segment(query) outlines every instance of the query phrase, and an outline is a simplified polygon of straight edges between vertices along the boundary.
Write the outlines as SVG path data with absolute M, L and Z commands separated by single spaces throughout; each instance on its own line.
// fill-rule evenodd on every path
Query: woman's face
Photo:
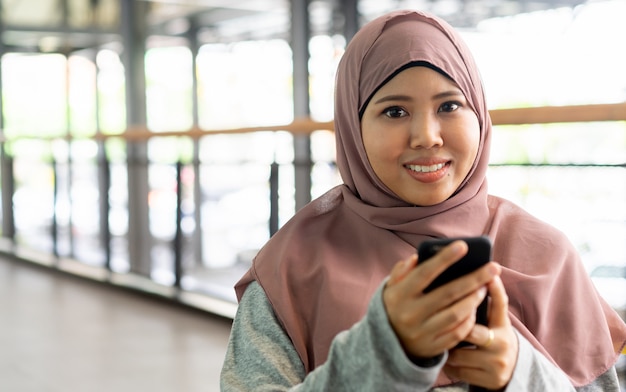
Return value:
M 424 66 L 415 66 L 402 71 L 377 91 L 370 100 L 361 120 L 362 139 L 370 164 L 380 180 L 399 197 L 410 204 L 421 206 L 431 206 L 445 201 L 456 191 L 469 172 L 477 155 L 480 136 L 480 129 L 478 119 L 462 92 L 455 83 L 438 72 Z

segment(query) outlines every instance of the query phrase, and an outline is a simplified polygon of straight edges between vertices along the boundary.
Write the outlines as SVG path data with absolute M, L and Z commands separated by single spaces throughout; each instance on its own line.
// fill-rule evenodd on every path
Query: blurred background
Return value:
M 2 149 L 0 189 L 3 251 L 22 259 L 102 281 L 148 291 L 231 318 L 236 307 L 233 286 L 247 268 L 260 246 L 304 204 L 341 182 L 334 163 L 333 92 L 335 69 L 347 42 L 361 24 L 391 10 L 405 8 L 423 9 L 441 16 L 463 33 L 480 66 L 495 124 L 489 176 L 490 192 L 510 199 L 565 232 L 576 246 L 602 294 L 624 317 L 626 306 L 626 56 L 624 49 L 626 3 L 622 0 L 183 0 L 142 1 L 118 0 L 1 0 L 0 5 L 0 69 Z M 513 112 L 514 120 L 499 116 Z

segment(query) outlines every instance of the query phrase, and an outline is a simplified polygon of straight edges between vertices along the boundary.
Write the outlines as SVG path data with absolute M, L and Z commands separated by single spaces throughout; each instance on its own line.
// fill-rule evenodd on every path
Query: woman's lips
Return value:
M 405 164 L 404 167 L 408 170 L 409 175 L 420 182 L 429 183 L 435 182 L 444 177 L 448 173 L 450 162 L 438 162 L 440 163 L 426 164 L 428 165 L 420 164 Z

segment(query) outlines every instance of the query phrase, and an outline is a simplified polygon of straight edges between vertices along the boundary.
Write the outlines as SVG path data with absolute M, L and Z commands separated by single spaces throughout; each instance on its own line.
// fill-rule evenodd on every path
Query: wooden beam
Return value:
M 497 109 L 489 110 L 494 125 L 512 125 L 562 123 L 617 121 L 626 121 L 626 102 L 622 103 L 563 106 L 531 107 L 527 108 Z M 227 129 L 219 129 L 209 130 L 196 127 L 183 131 L 153 132 L 143 127 L 131 127 L 122 134 L 114 135 L 104 135 L 100 133 L 90 138 L 97 140 L 112 138 L 123 138 L 129 141 L 143 141 L 155 137 L 189 137 L 194 139 L 213 134 L 235 134 L 250 133 L 262 131 L 285 131 L 295 134 L 309 134 L 315 131 L 322 130 L 334 131 L 334 121 L 322 122 L 314 121 L 308 118 L 300 118 L 288 124 L 265 126 L 256 126 Z M 32 136 L 18 137 L 7 139 L 0 130 L 0 142 L 21 139 L 86 139 L 83 137 L 36 137 Z
M 626 121 L 626 103 L 619 103 L 615 104 L 576 105 L 572 106 L 556 106 L 491 110 L 490 114 L 494 125 L 510 125 L 533 124 L 558 123 L 584 122 L 603 121 Z

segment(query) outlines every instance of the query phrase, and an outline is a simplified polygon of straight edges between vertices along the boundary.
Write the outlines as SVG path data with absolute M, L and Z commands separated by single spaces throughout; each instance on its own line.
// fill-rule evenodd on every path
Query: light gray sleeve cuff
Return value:
M 557 367 L 531 345 L 532 344 L 516 331 L 519 344 L 519 349 L 517 363 L 511 379 L 506 389 L 507 392 L 524 391 L 535 391 L 539 392 L 548 391 L 576 391 L 564 372 Z
M 399 385 L 403 385 L 409 390 L 430 390 L 447 359 L 447 352 L 435 360 L 426 367 L 417 366 L 406 354 L 392 327 L 389 322 L 384 305 L 382 293 L 384 284 L 379 287 L 371 301 L 368 312 L 364 320 L 366 339 L 370 346 L 367 350 L 376 353 L 374 367 L 386 369 L 385 373 Z
M 304 384 L 308 385 L 310 381 L 325 381 L 319 384 L 315 383 L 318 387 L 325 386 L 325 390 L 360 391 L 399 391 L 424 392 L 430 390 L 446 360 L 448 355 L 443 355 L 432 367 L 418 367 L 407 357 L 388 320 L 382 298 L 383 284 L 372 297 L 366 316 L 351 328 L 338 334 L 333 341 L 326 363 L 308 375 Z
M 521 334 L 517 333 L 519 344 L 519 351 L 517 364 L 510 382 L 506 389 L 507 392 L 524 391 L 565 391 L 588 392 L 620 392 L 619 380 L 615 368 L 611 368 L 588 385 L 574 388 L 565 373 L 557 367 L 538 351 Z
M 417 367 L 406 355 L 388 321 L 382 299 L 382 285 L 371 300 L 366 316 L 351 328 L 338 334 L 333 340 L 327 361 L 306 376 L 296 351 L 275 315 L 261 287 L 253 282 L 246 290 L 234 323 L 221 377 L 221 391 L 311 391 L 330 390 L 353 391 L 398 391 L 425 392 L 430 390 L 447 358 L 444 354 L 432 367 Z

